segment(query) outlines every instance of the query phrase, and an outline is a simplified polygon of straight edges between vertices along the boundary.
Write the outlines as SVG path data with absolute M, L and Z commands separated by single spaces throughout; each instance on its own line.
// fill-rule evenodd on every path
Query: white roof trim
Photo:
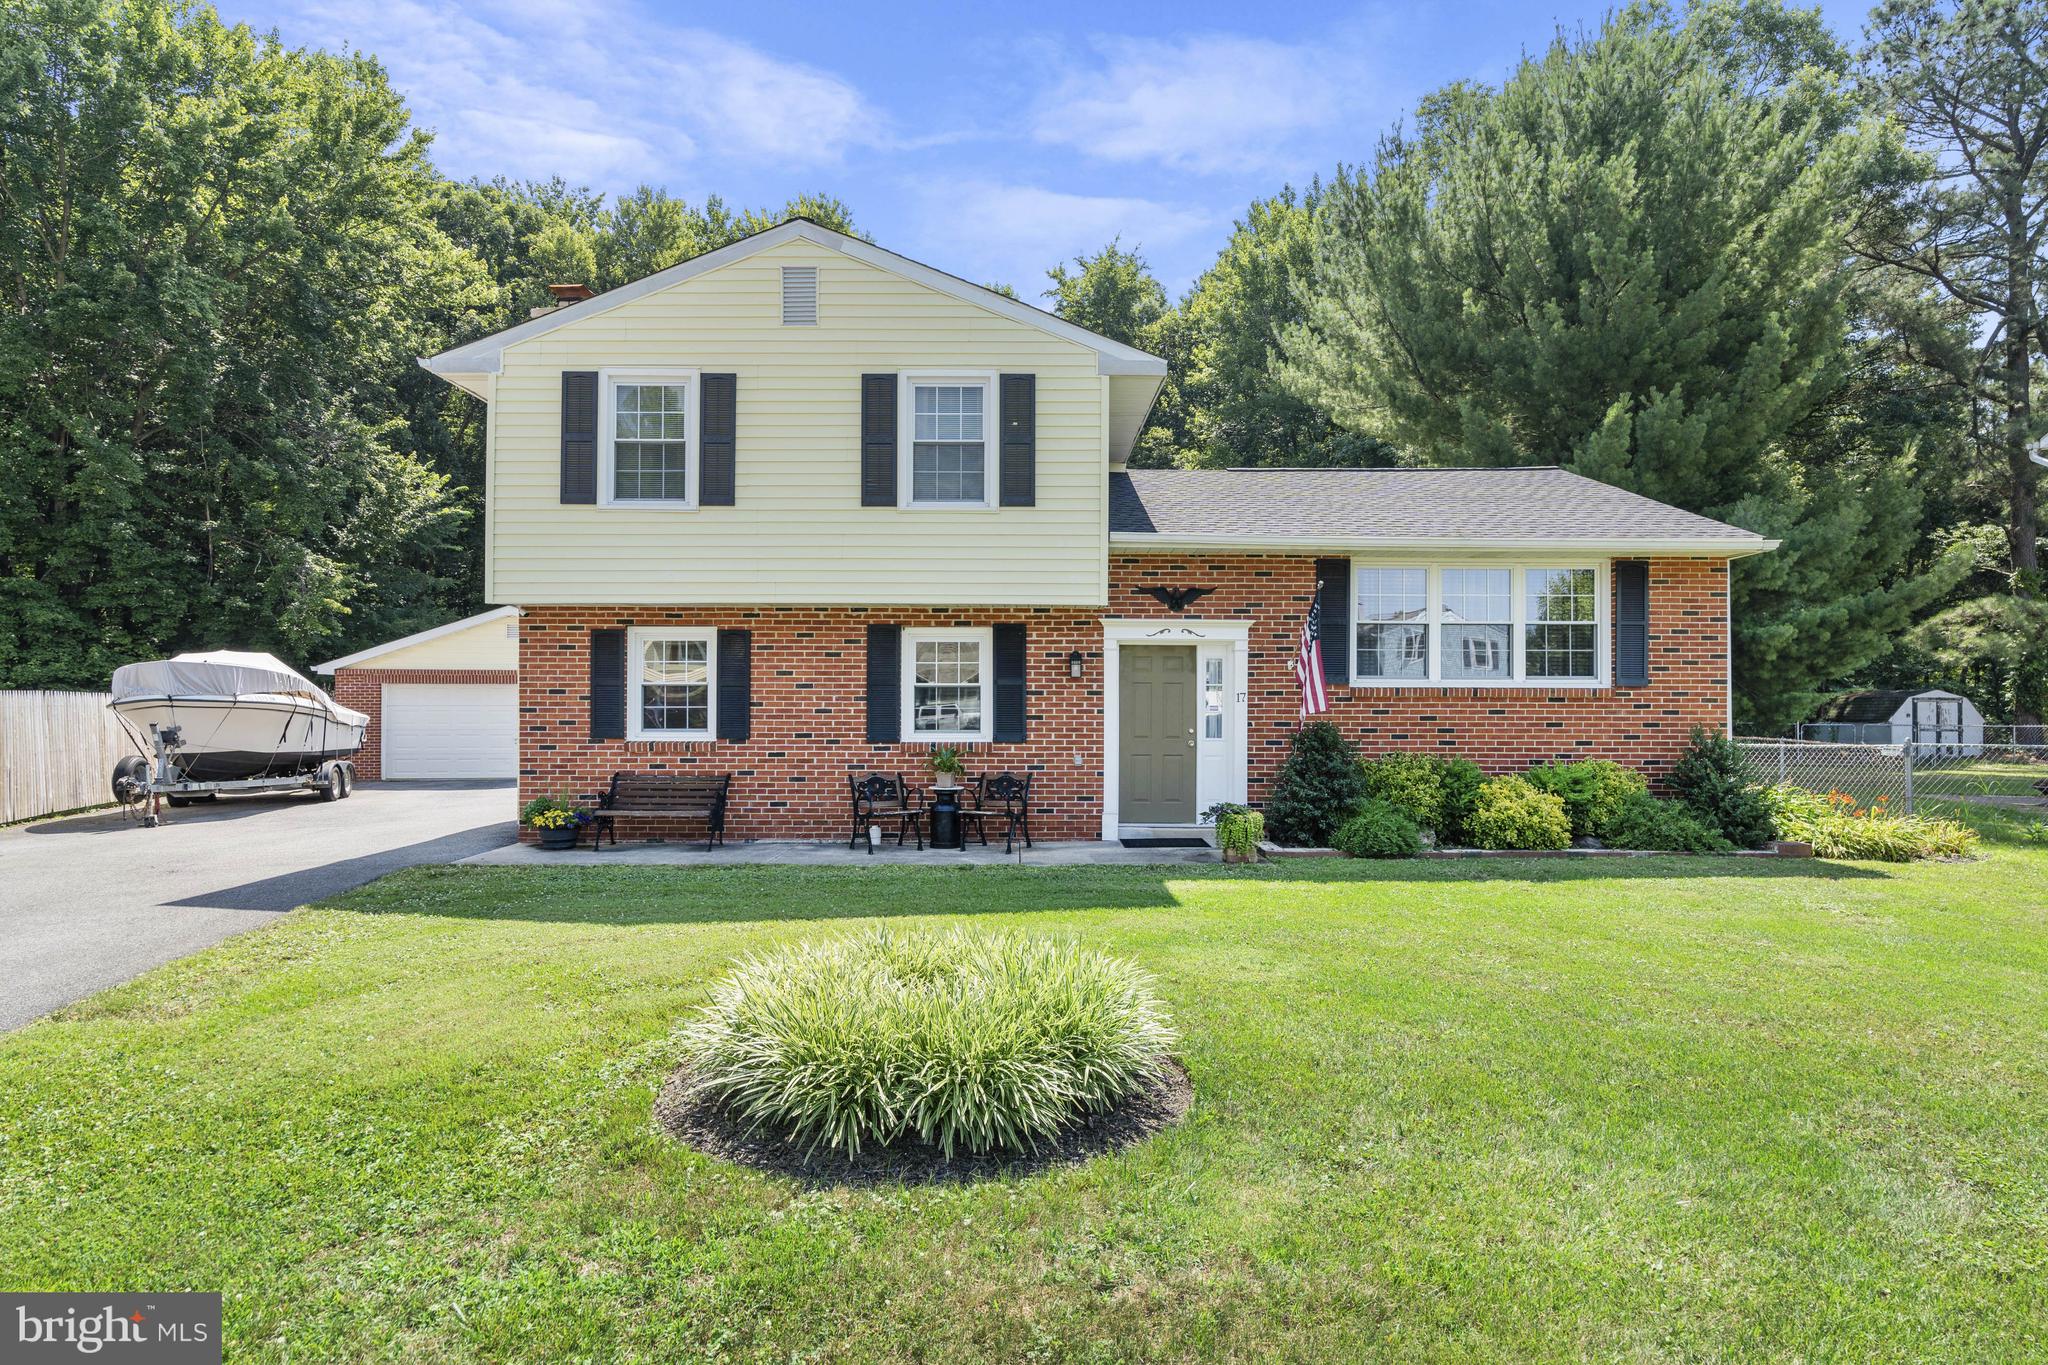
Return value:
M 1775 550 L 1782 542 L 1753 536 L 1741 538 L 1650 539 L 1584 538 L 1354 537 L 1312 536 L 1308 537 L 1136 532 L 1111 532 L 1110 545 L 1132 551 L 1270 550 L 1297 553 L 1315 551 L 1350 554 L 1362 551 L 1436 551 L 1542 553 L 1589 552 L 1623 557 L 1650 554 L 1737 558 Z
M 313 672 L 331 675 L 341 668 L 350 667 L 382 655 L 449 635 L 492 621 L 519 617 L 522 613 L 518 606 L 503 606 L 489 611 L 380 644 L 338 659 L 315 665 Z
M 1098 335 L 1044 311 L 887 250 L 797 218 L 575 304 L 568 305 L 473 342 L 420 360 L 421 366 L 440 376 L 496 374 L 501 371 L 503 350 L 566 325 L 586 320 L 619 306 L 793 240 L 803 240 L 889 272 L 1023 324 L 1093 349 L 1098 354 L 1098 374 L 1164 376 L 1167 364 L 1162 358 Z

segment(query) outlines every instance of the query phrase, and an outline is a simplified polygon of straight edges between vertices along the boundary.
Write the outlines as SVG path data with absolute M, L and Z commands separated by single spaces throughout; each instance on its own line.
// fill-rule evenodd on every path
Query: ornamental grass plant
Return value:
M 780 1132 L 808 1153 L 821 1145 L 851 1155 L 866 1147 L 915 1139 L 945 1154 L 1033 1150 L 1088 1114 L 1106 1110 L 1151 1081 L 1177 1038 L 1145 972 L 1128 962 L 1057 940 L 1013 934 L 915 933 L 883 927 L 853 935 L 804 943 L 741 961 L 679 1035 L 694 1088 L 724 1105 L 737 1119 Z

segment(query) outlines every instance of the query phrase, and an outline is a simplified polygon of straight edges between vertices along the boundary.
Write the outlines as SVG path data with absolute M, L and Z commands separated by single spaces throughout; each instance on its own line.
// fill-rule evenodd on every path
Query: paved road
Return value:
M 511 783 L 363 783 L 348 800 L 333 805 L 305 795 L 237 797 L 167 813 L 167 824 L 151 831 L 117 813 L 85 816 L 0 831 L 0 1030 L 13 1029 L 49 1011 L 274 919 L 282 911 L 350 889 L 401 867 L 458 860 L 515 839 Z

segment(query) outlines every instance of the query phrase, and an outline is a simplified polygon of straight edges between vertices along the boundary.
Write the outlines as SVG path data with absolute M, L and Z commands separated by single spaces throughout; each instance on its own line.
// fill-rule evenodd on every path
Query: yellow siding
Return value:
M 467 629 L 376 656 L 356 666 L 368 669 L 516 670 L 518 659 L 517 618 L 508 618 L 479 623 Z
M 489 452 L 488 597 L 502 604 L 651 604 L 1102 605 L 1106 599 L 1106 391 L 1094 351 L 806 242 L 794 241 L 507 348 L 493 386 Z M 736 506 L 691 509 L 563 505 L 558 501 L 560 372 L 629 367 L 691 369 L 737 374 Z M 859 500 L 860 374 L 928 370 L 1027 372 L 1037 375 L 1037 506 L 949 510 L 863 508 Z M 812 263 L 819 267 L 819 326 L 780 325 L 780 267 Z M 991 417 L 989 486 L 994 487 L 997 444 Z

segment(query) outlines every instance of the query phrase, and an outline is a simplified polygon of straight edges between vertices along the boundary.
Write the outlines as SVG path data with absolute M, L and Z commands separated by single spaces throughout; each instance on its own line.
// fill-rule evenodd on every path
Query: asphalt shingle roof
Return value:
M 1876 689 L 1844 694 L 1821 705 L 1815 714 L 1815 720 L 1851 723 L 1872 723 L 1888 721 L 1914 697 L 1935 689 L 1922 687 L 1918 688 Z
M 1110 532 L 1178 536 L 1356 540 L 1589 541 L 1702 542 L 1765 541 L 1753 533 L 1553 467 L 1473 468 L 1138 470 L 1110 475 Z

